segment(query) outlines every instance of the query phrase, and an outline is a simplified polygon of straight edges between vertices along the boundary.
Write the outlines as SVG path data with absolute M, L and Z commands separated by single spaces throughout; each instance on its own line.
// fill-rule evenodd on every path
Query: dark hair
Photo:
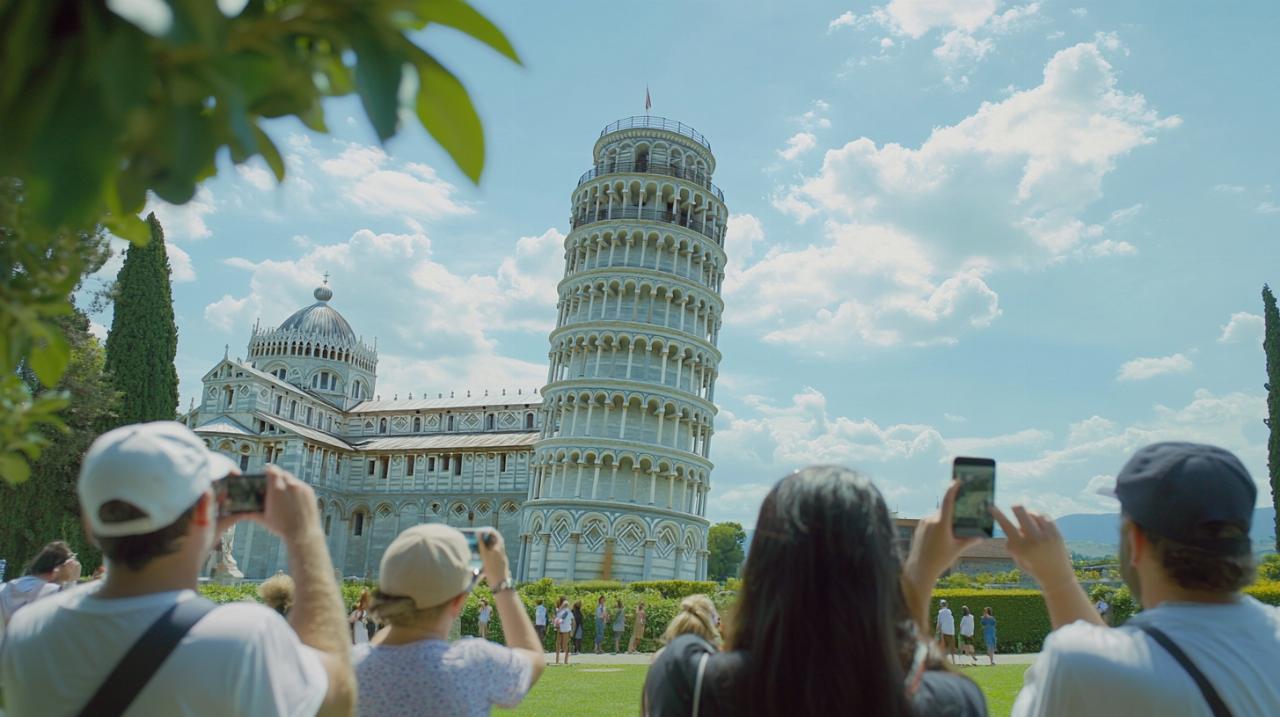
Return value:
M 966 606 L 962 606 L 962 616 L 965 615 L 969 615 L 970 611 L 968 607 Z
M 1226 555 L 1160 537 L 1149 531 L 1142 531 L 1167 576 L 1183 589 L 1222 593 L 1235 593 L 1253 583 L 1256 575 L 1256 563 L 1250 546 L 1246 541 L 1236 552 Z M 1208 526 L 1200 530 L 1206 533 L 1205 537 L 1220 538 L 1234 537 L 1243 531 L 1237 526 L 1225 523 L 1215 526 Z
M 23 571 L 24 575 L 41 575 L 51 572 L 66 563 L 74 553 L 66 542 L 59 540 L 46 544 L 28 563 Z
M 104 555 L 113 562 L 122 564 L 132 571 L 142 570 L 153 559 L 177 552 L 188 531 L 197 504 L 193 504 L 172 523 L 158 530 L 144 534 L 112 537 L 106 536 L 97 536 L 97 541 Z M 146 517 L 146 513 L 133 504 L 118 500 L 105 502 L 99 509 L 99 519 L 108 524 L 124 522 Z
M 744 687 L 740 705 L 753 715 L 858 713 L 895 717 L 913 714 L 904 686 L 905 664 L 916 647 L 900 583 L 901 566 L 893 524 L 880 492 L 865 477 L 839 466 L 814 466 L 799 471 L 777 482 L 762 504 L 742 577 L 742 590 L 729 626 L 728 649 L 743 651 L 745 670 L 738 683 Z M 814 645 L 830 645 L 832 649 L 816 650 Z

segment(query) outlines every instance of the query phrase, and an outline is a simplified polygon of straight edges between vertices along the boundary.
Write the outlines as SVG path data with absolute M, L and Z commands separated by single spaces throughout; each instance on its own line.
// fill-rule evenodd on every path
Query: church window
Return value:
M 462 463 L 461 456 L 457 458 L 459 459 L 454 462 L 454 476 L 461 476 Z
M 534 429 L 534 415 L 531 411 L 525 415 L 525 429 Z
M 292 400 L 290 406 L 290 410 L 289 419 L 296 419 L 298 404 L 296 400 Z
M 224 390 L 225 404 L 225 408 L 229 409 L 232 408 L 234 401 L 234 390 L 230 387 L 226 387 Z
M 241 472 L 247 472 L 248 470 L 250 456 L 247 453 L 240 456 L 239 465 Z
M 415 455 L 409 455 L 406 459 L 406 475 L 412 476 L 415 472 Z
M 413 431 L 416 433 L 421 431 L 421 417 L 415 417 L 413 421 Z
M 491 413 L 486 415 L 486 430 L 494 430 L 495 426 L 495 415 Z
M 363 512 L 356 512 L 353 517 L 354 518 L 353 529 L 353 536 L 360 536 L 363 534 L 364 518 Z
M 436 472 L 436 460 L 435 456 L 429 456 L 427 460 L 428 460 L 428 472 Z
M 367 475 L 373 476 L 375 472 L 375 462 L 371 457 L 367 463 Z
M 305 412 L 305 422 L 308 426 L 311 425 L 312 421 L 313 410 L 312 407 L 308 406 Z
M 385 434 L 387 431 L 388 423 L 386 418 L 382 418 L 379 422 L 379 426 L 378 431 L 381 434 Z
M 500 454 L 499 461 L 499 471 L 504 473 L 507 469 L 507 454 L 503 453 L 504 454 Z
M 447 431 L 454 431 L 454 415 L 449 415 L 447 419 Z
M 325 535 L 329 535 L 331 527 L 331 515 L 325 515 L 324 520 L 324 531 Z
M 450 456 L 447 455 L 443 457 L 443 470 L 447 472 L 450 470 Z
M 387 479 L 389 476 L 389 465 L 390 457 L 384 456 L 379 459 L 381 471 L 379 476 L 383 479 Z
M 278 415 L 281 414 L 283 404 L 284 396 L 276 396 L 275 408 L 274 413 Z

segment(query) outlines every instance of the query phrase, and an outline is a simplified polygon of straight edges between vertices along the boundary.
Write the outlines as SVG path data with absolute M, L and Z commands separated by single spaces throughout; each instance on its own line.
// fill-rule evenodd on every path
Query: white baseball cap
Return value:
M 159 421 L 125 426 L 105 433 L 94 441 L 83 461 L 77 487 L 81 507 L 95 535 L 113 537 L 147 534 L 171 525 L 218 479 L 225 477 L 238 468 L 228 457 L 208 449 L 200 438 L 185 426 L 174 421 Z M 146 516 L 122 522 L 103 523 L 99 514 L 100 508 L 110 501 L 123 501 L 139 508 Z
M 380 562 L 379 590 L 386 595 L 411 598 L 418 609 L 426 609 L 440 605 L 471 589 L 476 581 L 477 574 L 469 565 L 471 555 L 467 540 L 458 529 L 444 525 L 428 523 L 411 527 L 400 533 L 387 548 Z

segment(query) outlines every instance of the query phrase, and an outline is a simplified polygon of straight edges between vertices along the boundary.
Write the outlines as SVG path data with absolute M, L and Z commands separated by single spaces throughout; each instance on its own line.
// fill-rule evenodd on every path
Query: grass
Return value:
M 549 667 L 519 707 L 513 710 L 495 710 L 495 715 L 527 717 L 562 717 L 569 715 L 592 717 L 633 716 L 639 714 L 640 696 L 648 665 L 611 665 L 583 664 L 566 667 Z M 1009 717 L 1027 665 L 1016 664 L 978 667 L 963 669 L 962 673 L 975 681 L 986 694 L 990 716 L 995 717 Z

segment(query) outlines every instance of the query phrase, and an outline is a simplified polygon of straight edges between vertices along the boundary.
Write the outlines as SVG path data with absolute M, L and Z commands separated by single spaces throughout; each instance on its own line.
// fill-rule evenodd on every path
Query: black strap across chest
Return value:
M 200 597 L 176 603 L 161 614 L 136 641 L 112 670 L 80 713 L 80 717 L 120 717 L 159 669 L 189 630 L 216 606 L 210 601 Z
M 1214 717 L 1231 717 L 1232 714 L 1217 691 L 1202 672 L 1182 649 L 1165 633 L 1157 628 L 1145 625 L 1136 625 L 1137 628 L 1149 636 L 1164 649 L 1175 659 L 1194 681 L 1208 704 Z

